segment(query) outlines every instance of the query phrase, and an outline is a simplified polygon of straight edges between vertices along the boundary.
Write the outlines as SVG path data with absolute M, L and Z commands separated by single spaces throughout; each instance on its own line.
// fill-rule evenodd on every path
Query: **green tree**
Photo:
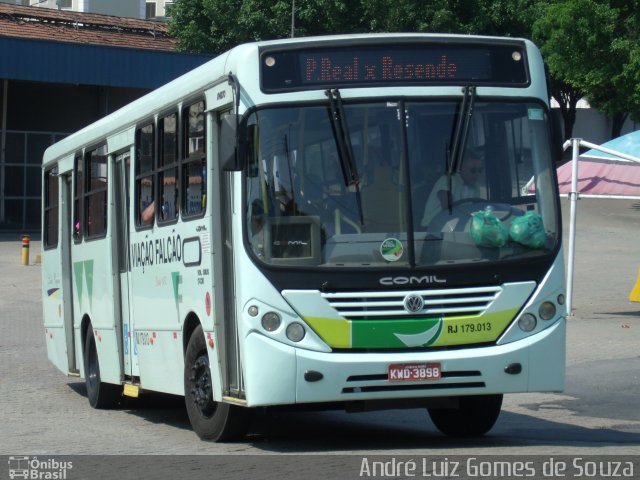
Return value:
M 531 38 L 531 30 L 540 0 L 477 0 L 473 2 L 460 1 L 452 3 L 456 17 L 463 20 L 463 32 L 474 34 Z
M 539 0 L 295 0 L 295 36 L 366 32 L 433 32 L 522 36 L 529 37 L 532 20 L 532 8 Z M 179 49 L 203 53 L 220 53 L 235 45 L 250 41 L 290 37 L 292 0 L 176 0 L 172 7 L 169 28 L 170 33 L 178 39 Z
M 370 31 L 407 32 L 430 32 L 475 34 L 526 37 L 530 37 L 533 20 L 533 8 L 540 0 L 362 0 L 365 22 Z
M 628 114 L 637 115 L 638 105 L 637 69 L 633 65 L 632 57 L 637 50 L 637 1 L 625 2 L 613 0 L 569 0 L 546 5 L 533 26 L 533 38 L 539 43 L 556 90 L 563 87 L 565 93 L 574 90 L 571 95 L 560 96 L 557 100 L 562 103 L 570 101 L 569 105 L 562 105 L 567 138 L 571 136 L 575 109 L 575 103 L 584 93 L 593 107 L 600 109 L 612 120 L 612 136 L 619 136 L 622 125 Z
M 427 1 L 421 0 L 362 0 L 364 17 L 364 21 L 369 31 L 376 32 L 439 32 L 444 33 L 460 31 L 461 25 L 447 0 L 431 0 Z
M 618 133 L 627 115 L 640 121 L 640 48 L 637 41 L 640 28 L 640 0 L 444 0 L 295 0 L 295 36 L 366 32 L 429 32 L 495 35 L 531 38 L 540 46 L 549 70 L 550 92 L 559 102 L 565 125 L 565 136 L 571 137 L 575 118 L 577 100 L 586 95 L 593 106 L 600 109 L 613 120 L 613 134 Z M 176 0 L 172 8 L 169 30 L 178 40 L 180 50 L 217 54 L 243 42 L 290 37 L 292 0 Z
M 640 1 L 634 0 L 610 0 L 610 6 L 616 15 L 615 25 L 609 49 L 609 57 L 610 64 L 605 67 L 609 70 L 605 76 L 606 82 L 596 83 L 589 89 L 587 95 L 593 106 L 603 111 L 612 121 L 612 137 L 619 136 L 623 125 L 628 116 L 637 121 L 640 120 L 640 26 Z
M 178 39 L 178 45 L 181 50 L 202 53 L 221 53 L 236 45 L 246 42 L 290 37 L 291 33 L 292 0 L 176 0 L 171 10 L 171 18 L 169 22 L 169 33 Z M 339 33 L 349 33 L 366 31 L 362 22 L 363 12 L 360 2 L 350 2 L 346 0 L 296 0 L 295 5 L 295 36 L 306 36 Z
M 520 36 L 529 37 L 533 20 L 533 7 L 541 0 L 295 0 L 295 36 L 303 36 L 342 33 L 373 32 L 433 32 Z M 170 33 L 178 39 L 180 49 L 204 53 L 219 53 L 237 44 L 250 41 L 290 37 L 292 0 L 176 0 L 172 7 L 169 28 Z

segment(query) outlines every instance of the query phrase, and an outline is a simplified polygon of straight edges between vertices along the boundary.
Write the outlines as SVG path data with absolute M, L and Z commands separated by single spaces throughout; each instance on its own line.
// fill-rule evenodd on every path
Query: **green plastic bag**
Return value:
M 546 239 L 546 235 L 542 219 L 539 213 L 532 211 L 528 211 L 523 215 L 514 219 L 511 223 L 509 234 L 511 239 L 515 242 L 531 248 L 541 248 L 545 245 Z
M 489 206 L 483 210 L 472 214 L 472 220 L 470 230 L 471 236 L 476 245 L 487 247 L 501 247 L 505 245 L 508 237 L 506 228 L 495 215 Z

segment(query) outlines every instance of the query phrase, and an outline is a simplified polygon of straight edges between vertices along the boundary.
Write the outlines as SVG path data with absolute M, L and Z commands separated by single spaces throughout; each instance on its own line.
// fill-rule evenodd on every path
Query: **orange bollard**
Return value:
M 22 238 L 22 265 L 28 265 L 29 261 L 29 253 L 30 239 L 29 235 L 23 235 Z

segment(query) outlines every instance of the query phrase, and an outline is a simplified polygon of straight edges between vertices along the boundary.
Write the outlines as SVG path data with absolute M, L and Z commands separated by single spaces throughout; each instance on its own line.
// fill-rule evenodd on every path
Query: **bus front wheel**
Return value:
M 97 352 L 94 334 L 90 324 L 86 334 L 84 354 L 85 378 L 87 395 L 91 407 L 98 409 L 106 409 L 116 407 L 121 399 L 121 387 L 117 385 L 105 383 L 101 381 L 100 368 Z
M 493 395 L 465 396 L 458 397 L 459 403 L 458 408 L 429 408 L 428 411 L 431 419 L 440 432 L 446 435 L 454 437 L 478 437 L 483 435 L 489 431 L 495 423 L 500 413 L 503 397 L 502 393 Z
M 249 414 L 248 409 L 225 403 L 213 401 L 213 386 L 208 354 L 202 327 L 198 326 L 191 335 L 186 351 L 184 377 L 185 399 L 186 408 L 191 425 L 198 436 L 203 440 L 224 441 L 231 441 L 241 439 L 247 432 L 249 424 Z

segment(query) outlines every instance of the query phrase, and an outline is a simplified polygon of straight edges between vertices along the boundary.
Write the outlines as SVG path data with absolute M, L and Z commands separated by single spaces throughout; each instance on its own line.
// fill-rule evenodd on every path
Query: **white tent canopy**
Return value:
M 577 181 L 577 189 L 582 197 L 613 198 L 621 198 L 640 199 L 640 163 L 636 163 L 634 159 L 640 156 L 640 131 L 635 131 L 605 143 L 582 154 L 578 157 L 579 167 L 579 173 Z M 570 161 L 557 169 L 558 183 L 561 194 L 569 194 L 572 190 L 572 169 L 573 165 Z M 586 142 L 582 142 L 582 145 L 591 145 Z

